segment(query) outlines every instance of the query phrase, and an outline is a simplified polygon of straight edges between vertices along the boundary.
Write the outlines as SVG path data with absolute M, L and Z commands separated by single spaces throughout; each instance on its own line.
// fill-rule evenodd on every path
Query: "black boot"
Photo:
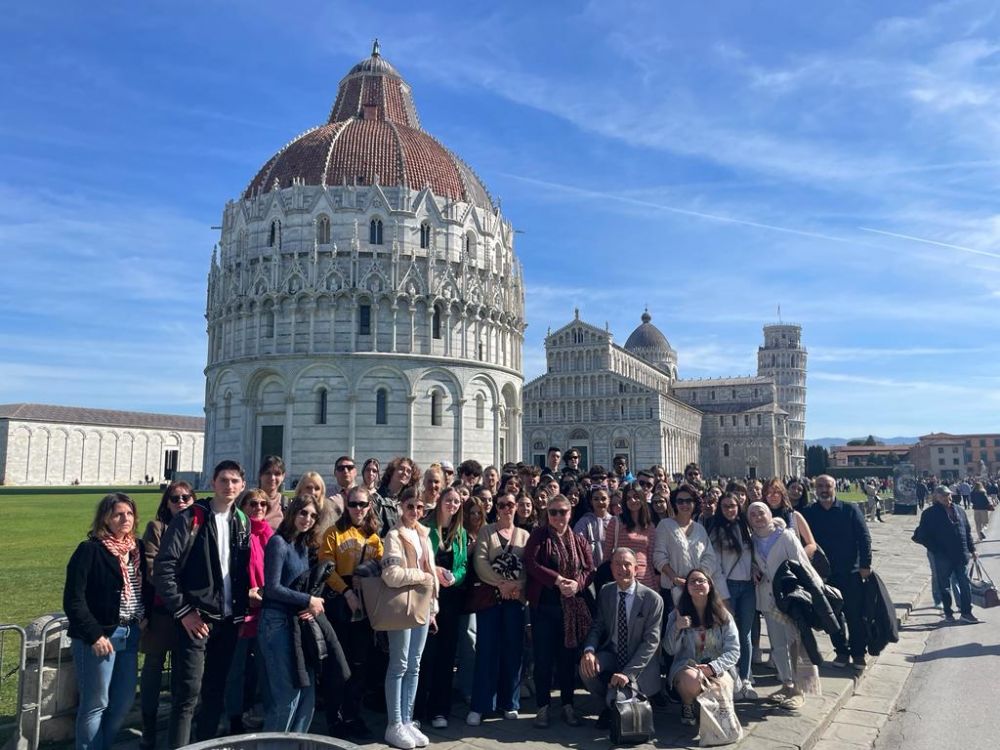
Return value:
M 157 715 L 155 714 L 144 714 L 142 717 L 142 733 L 139 744 L 140 750 L 152 750 L 156 747 L 157 724 Z

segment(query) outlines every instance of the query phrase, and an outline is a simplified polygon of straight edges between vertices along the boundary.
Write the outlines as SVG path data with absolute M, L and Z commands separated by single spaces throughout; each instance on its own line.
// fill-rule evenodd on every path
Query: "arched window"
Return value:
M 372 219 L 370 223 L 369 238 L 369 243 L 375 245 L 383 245 L 383 222 L 379 219 Z
M 223 415 L 224 429 L 229 429 L 231 425 L 232 409 L 232 392 L 226 392 L 224 399 L 224 410 Z
M 281 233 L 281 223 L 276 219 L 271 222 L 268 237 L 268 247 L 280 247 L 281 239 L 280 235 Z
M 329 244 L 331 239 L 330 220 L 326 215 L 322 215 L 317 219 L 316 226 L 316 240 L 318 244 L 324 245 Z
M 475 235 L 471 232 L 468 232 L 464 238 L 464 245 L 463 249 L 467 257 L 471 260 L 475 261 L 477 251 Z
M 442 395 L 440 391 L 434 390 L 431 395 L 431 426 L 441 426 L 443 422 L 443 408 Z
M 326 388 L 321 388 L 318 392 L 316 420 L 316 424 L 321 425 L 327 424 L 328 408 L 328 392 Z
M 441 324 L 441 310 L 440 305 L 435 304 L 433 309 L 432 322 L 432 338 L 437 339 L 442 339 Z
M 261 325 L 263 338 L 274 338 L 275 318 L 273 311 L 269 310 L 265 310 L 262 314 L 262 318 Z
M 423 222 L 420 226 L 420 248 L 425 249 L 430 248 L 431 240 L 431 228 L 428 222 Z
M 730 455 L 730 446 L 728 443 L 724 443 L 723 446 L 723 453 L 724 457 L 729 457 Z
M 481 394 L 477 394 L 475 401 L 476 401 L 475 413 L 476 417 L 476 429 L 483 429 L 485 425 L 485 397 Z
M 359 306 L 358 329 L 358 334 L 364 336 L 371 335 L 371 305 L 367 304 L 363 304 Z
M 379 388 L 376 392 L 376 414 L 375 421 L 376 425 L 387 425 L 387 399 L 388 393 L 385 388 Z

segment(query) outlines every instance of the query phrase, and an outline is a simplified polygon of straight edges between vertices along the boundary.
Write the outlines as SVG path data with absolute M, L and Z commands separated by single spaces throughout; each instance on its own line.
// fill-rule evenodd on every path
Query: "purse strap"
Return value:
M 994 587 L 994 583 L 977 558 L 975 558 L 971 561 L 968 573 L 970 580 L 975 580 L 985 582 Z

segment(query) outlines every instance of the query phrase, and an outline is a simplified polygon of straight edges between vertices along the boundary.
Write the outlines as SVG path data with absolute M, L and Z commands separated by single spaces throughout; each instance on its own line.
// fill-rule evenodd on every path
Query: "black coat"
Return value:
M 834 604 L 843 605 L 838 591 L 828 586 L 818 587 L 799 562 L 787 559 L 778 568 L 772 580 L 772 588 L 777 608 L 796 624 L 803 645 L 812 663 L 820 666 L 823 662 L 812 630 L 822 630 L 832 635 L 838 633 L 841 628 L 838 616 L 839 610 Z
M 956 564 L 967 564 L 975 548 L 968 519 L 963 509 L 953 504 L 956 515 L 956 523 L 952 522 L 945 507 L 938 503 L 934 503 L 922 512 L 919 524 L 912 537 L 913 541 L 925 546 L 934 556 L 943 556 Z
M 310 668 L 316 671 L 320 669 L 324 660 L 332 660 L 324 674 L 341 686 L 349 679 L 351 673 L 347 660 L 335 631 L 325 614 L 321 613 L 309 620 L 304 620 L 295 615 L 291 630 L 292 636 L 293 666 L 298 687 L 303 688 L 311 685 Z M 325 582 L 335 565 L 334 561 L 324 561 L 316 564 L 293 581 L 289 588 L 307 593 L 311 596 L 321 596 Z
M 87 539 L 78 546 L 67 565 L 66 581 L 63 596 L 63 608 L 69 622 L 68 633 L 71 638 L 80 638 L 86 645 L 91 645 L 103 636 L 110 636 L 119 624 L 119 610 L 124 583 L 118 559 L 97 539 Z M 147 611 L 151 608 L 153 591 L 148 581 L 143 543 L 138 539 L 136 553 L 139 557 L 140 575 L 143 590 L 139 592 Z
M 883 581 L 876 573 L 872 572 L 865 582 L 863 589 L 862 621 L 865 629 L 867 648 L 870 655 L 877 656 L 889 642 L 898 643 L 898 620 L 896 616 L 894 604 Z

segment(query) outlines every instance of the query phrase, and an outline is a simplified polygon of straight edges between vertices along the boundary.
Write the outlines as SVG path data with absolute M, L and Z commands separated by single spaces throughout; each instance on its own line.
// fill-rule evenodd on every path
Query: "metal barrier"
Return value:
M 319 735 L 300 733 L 266 732 L 224 737 L 185 746 L 185 750 L 356 750 L 358 746 L 348 741 Z
M 47 714 L 43 713 L 43 698 L 44 678 L 47 660 L 46 651 L 50 637 L 57 635 L 55 642 L 57 652 L 55 667 L 56 683 L 50 691 L 53 707 L 57 703 L 55 696 L 61 695 L 60 684 L 63 677 L 62 661 L 63 657 L 62 634 L 68 627 L 68 619 L 64 616 L 56 616 L 44 625 L 37 641 L 30 644 L 33 650 L 37 645 L 37 665 L 35 686 L 24 686 L 20 712 L 21 716 L 30 711 L 34 712 L 32 731 L 27 733 L 26 742 L 22 745 L 29 750 L 37 750 L 39 744 L 42 721 L 75 714 L 75 707 Z M 26 666 L 22 673 L 26 674 Z M 22 739 L 24 734 L 22 727 Z
M 0 694 L 10 687 L 8 680 L 12 677 L 16 677 L 17 683 L 17 692 L 13 718 L 0 717 L 0 732 L 4 733 L 12 727 L 19 733 L 22 706 L 24 701 L 27 647 L 27 639 L 25 629 L 15 624 L 0 624 Z M 17 634 L 20 640 L 17 664 L 11 669 L 7 669 L 7 636 L 8 632 Z

